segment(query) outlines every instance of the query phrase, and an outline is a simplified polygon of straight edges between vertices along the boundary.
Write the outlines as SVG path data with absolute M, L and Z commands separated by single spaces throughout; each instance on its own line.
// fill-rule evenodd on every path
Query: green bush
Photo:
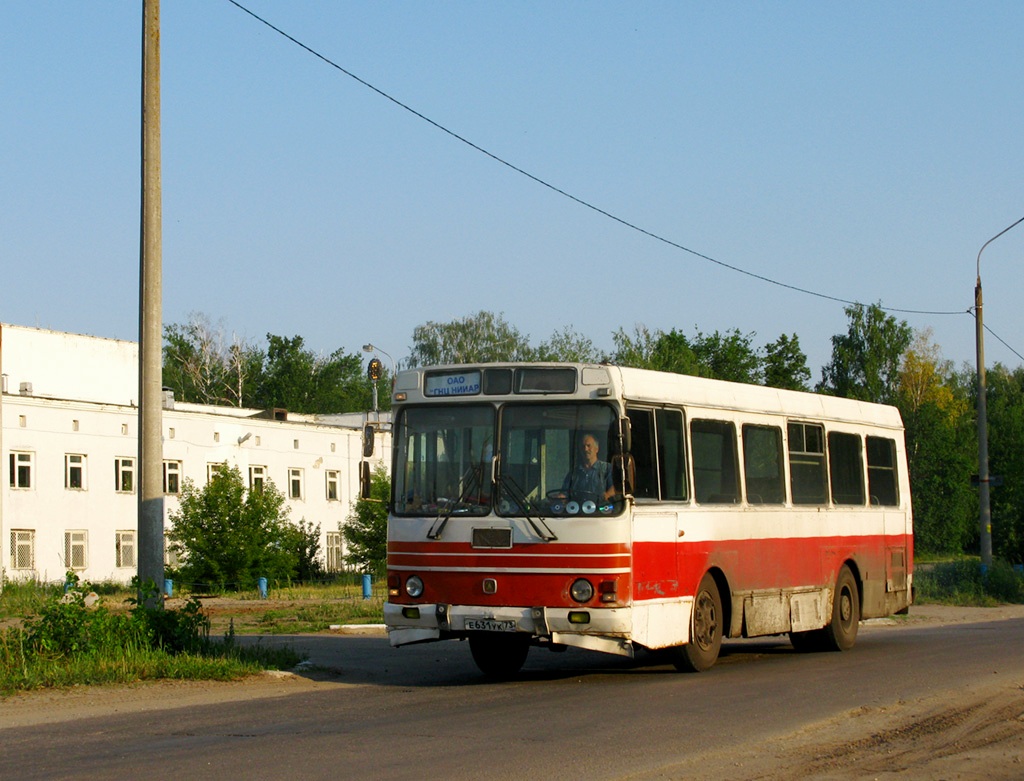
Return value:
M 915 574 L 916 601 L 975 606 L 989 606 L 1000 603 L 1024 603 L 1024 576 L 1005 561 L 995 561 L 985 572 L 978 559 L 964 559 L 956 561 L 936 563 L 919 567 Z

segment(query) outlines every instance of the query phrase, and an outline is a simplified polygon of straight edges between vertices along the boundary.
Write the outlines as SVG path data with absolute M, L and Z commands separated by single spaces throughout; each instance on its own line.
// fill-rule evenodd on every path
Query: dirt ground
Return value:
M 984 780 L 1024 778 L 1024 682 L 1002 682 L 967 691 L 955 701 L 939 696 L 874 708 L 861 708 L 780 738 L 768 746 L 760 743 L 730 749 L 727 756 L 705 755 L 658 773 L 657 779 L 699 778 L 710 767 L 729 768 L 728 778 L 738 781 L 796 781 L 809 778 L 848 781 L 864 779 L 943 779 Z M 325 676 L 270 673 L 239 682 L 160 682 L 130 686 L 102 687 L 27 693 L 0 700 L 0 729 L 60 722 L 115 713 L 136 713 L 163 709 L 279 696 L 349 686 Z M 958 623 L 1024 618 L 1024 605 L 989 608 L 963 608 L 927 605 L 914 607 L 909 617 L 894 621 L 895 627 Z M 238 605 L 209 604 L 208 609 L 215 613 L 237 610 Z M 378 627 L 340 631 L 381 632 Z

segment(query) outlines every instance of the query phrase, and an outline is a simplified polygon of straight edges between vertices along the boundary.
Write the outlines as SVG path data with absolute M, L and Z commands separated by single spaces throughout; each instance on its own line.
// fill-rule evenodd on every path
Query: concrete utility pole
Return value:
M 977 275 L 975 292 L 976 342 L 977 366 L 977 431 L 979 455 L 979 503 L 980 548 L 982 565 L 986 570 L 991 566 L 993 557 L 990 500 L 990 480 L 988 456 L 987 409 L 987 391 L 984 349 L 983 299 L 980 272 L 980 260 L 982 252 L 988 245 L 1020 223 L 1024 221 L 1023 217 L 987 241 L 979 251 L 977 259 Z
M 160 23 L 159 0 L 143 0 L 142 85 L 142 126 L 141 155 L 142 161 L 140 275 L 138 486 L 138 573 L 140 584 L 151 582 L 162 590 L 164 577 L 164 508 L 162 478 L 162 213 L 161 186 L 160 45 Z M 146 601 L 150 607 L 162 606 L 162 600 L 154 597 Z

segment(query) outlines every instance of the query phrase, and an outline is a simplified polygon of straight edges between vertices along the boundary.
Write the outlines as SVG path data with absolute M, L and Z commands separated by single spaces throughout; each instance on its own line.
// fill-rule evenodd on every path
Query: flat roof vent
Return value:
M 33 384 L 30 382 L 21 382 L 19 387 L 19 391 L 20 395 L 27 396 L 33 395 Z

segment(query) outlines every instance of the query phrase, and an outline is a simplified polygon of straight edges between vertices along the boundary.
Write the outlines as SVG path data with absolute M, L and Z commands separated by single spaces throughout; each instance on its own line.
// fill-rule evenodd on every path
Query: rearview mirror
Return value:
M 375 429 L 373 425 L 368 424 L 364 426 L 363 433 L 363 443 L 362 454 L 364 458 L 368 458 L 372 456 L 374 451 L 375 437 Z
M 359 466 L 359 491 L 360 499 L 367 500 L 371 498 L 371 475 L 369 462 L 365 461 L 360 461 Z

